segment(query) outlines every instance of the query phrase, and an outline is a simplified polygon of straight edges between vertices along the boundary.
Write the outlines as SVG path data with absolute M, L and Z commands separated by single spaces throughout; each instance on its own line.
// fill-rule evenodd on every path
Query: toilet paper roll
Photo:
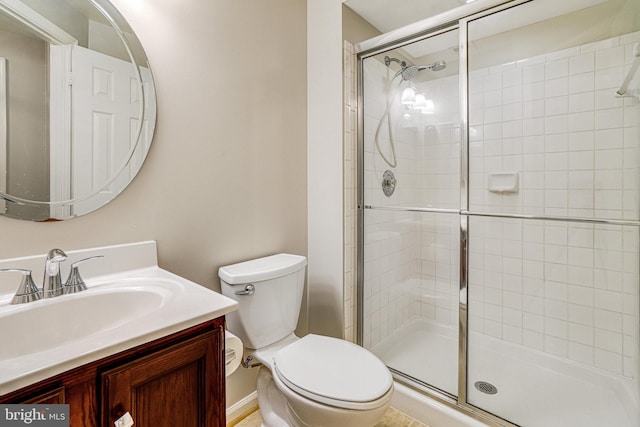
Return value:
M 230 332 L 225 330 L 225 375 L 228 376 L 236 370 L 240 364 L 241 360 L 243 356 L 243 344 L 241 340 L 236 336 Z

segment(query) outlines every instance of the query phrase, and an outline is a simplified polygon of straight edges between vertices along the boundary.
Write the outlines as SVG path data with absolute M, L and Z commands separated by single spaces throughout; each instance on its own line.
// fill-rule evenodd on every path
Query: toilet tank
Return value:
M 272 344 L 293 333 L 297 325 L 302 299 L 305 277 L 306 257 L 288 254 L 278 254 L 222 267 L 217 271 L 221 281 L 222 293 L 238 302 L 238 310 L 226 315 L 228 329 L 242 340 L 245 346 L 252 349 L 258 349 Z

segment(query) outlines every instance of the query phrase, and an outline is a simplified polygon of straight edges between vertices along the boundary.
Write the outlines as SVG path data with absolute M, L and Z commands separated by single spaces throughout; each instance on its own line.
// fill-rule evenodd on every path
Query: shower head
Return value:
M 440 61 L 435 61 L 435 62 L 427 66 L 429 68 L 433 71 L 440 71 L 446 68 L 447 63 L 443 60 L 438 60 Z
M 446 68 L 446 63 L 443 59 L 430 64 L 421 66 L 415 65 L 404 66 L 400 71 L 398 71 L 394 77 L 401 75 L 403 80 L 407 81 L 413 78 L 417 72 L 422 70 L 429 69 L 433 71 L 440 71 Z
M 402 77 L 403 80 L 407 81 L 413 78 L 418 71 L 420 71 L 420 67 L 415 65 L 411 65 L 411 66 L 404 67 L 403 69 L 398 72 Z

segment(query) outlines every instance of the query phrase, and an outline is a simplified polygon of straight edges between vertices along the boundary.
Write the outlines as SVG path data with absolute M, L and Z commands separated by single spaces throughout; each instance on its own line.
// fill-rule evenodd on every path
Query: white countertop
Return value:
M 106 259 L 89 261 L 81 273 L 88 287 L 87 291 L 19 305 L 9 305 L 13 293 L 0 293 L 0 395 L 2 395 L 85 364 L 219 317 L 237 309 L 237 303 L 231 299 L 158 267 L 155 260 L 155 242 L 145 242 L 141 244 L 125 245 L 85 251 L 67 252 L 69 258 L 65 263 L 102 253 Z M 0 268 L 24 268 L 35 261 L 29 257 L 20 259 L 0 260 Z M 126 270 L 118 271 L 118 259 L 125 258 Z M 34 277 L 37 282 L 40 271 L 35 270 Z M 17 288 L 18 275 L 12 279 Z M 147 255 L 140 256 L 140 250 Z

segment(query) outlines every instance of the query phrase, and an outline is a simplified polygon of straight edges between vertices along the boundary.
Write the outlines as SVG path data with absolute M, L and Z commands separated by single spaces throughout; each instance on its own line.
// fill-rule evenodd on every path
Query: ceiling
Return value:
M 348 0 L 343 3 L 383 33 L 396 29 L 439 14 L 458 7 L 467 3 L 465 0 L 404 0 L 392 2 L 389 0 Z

